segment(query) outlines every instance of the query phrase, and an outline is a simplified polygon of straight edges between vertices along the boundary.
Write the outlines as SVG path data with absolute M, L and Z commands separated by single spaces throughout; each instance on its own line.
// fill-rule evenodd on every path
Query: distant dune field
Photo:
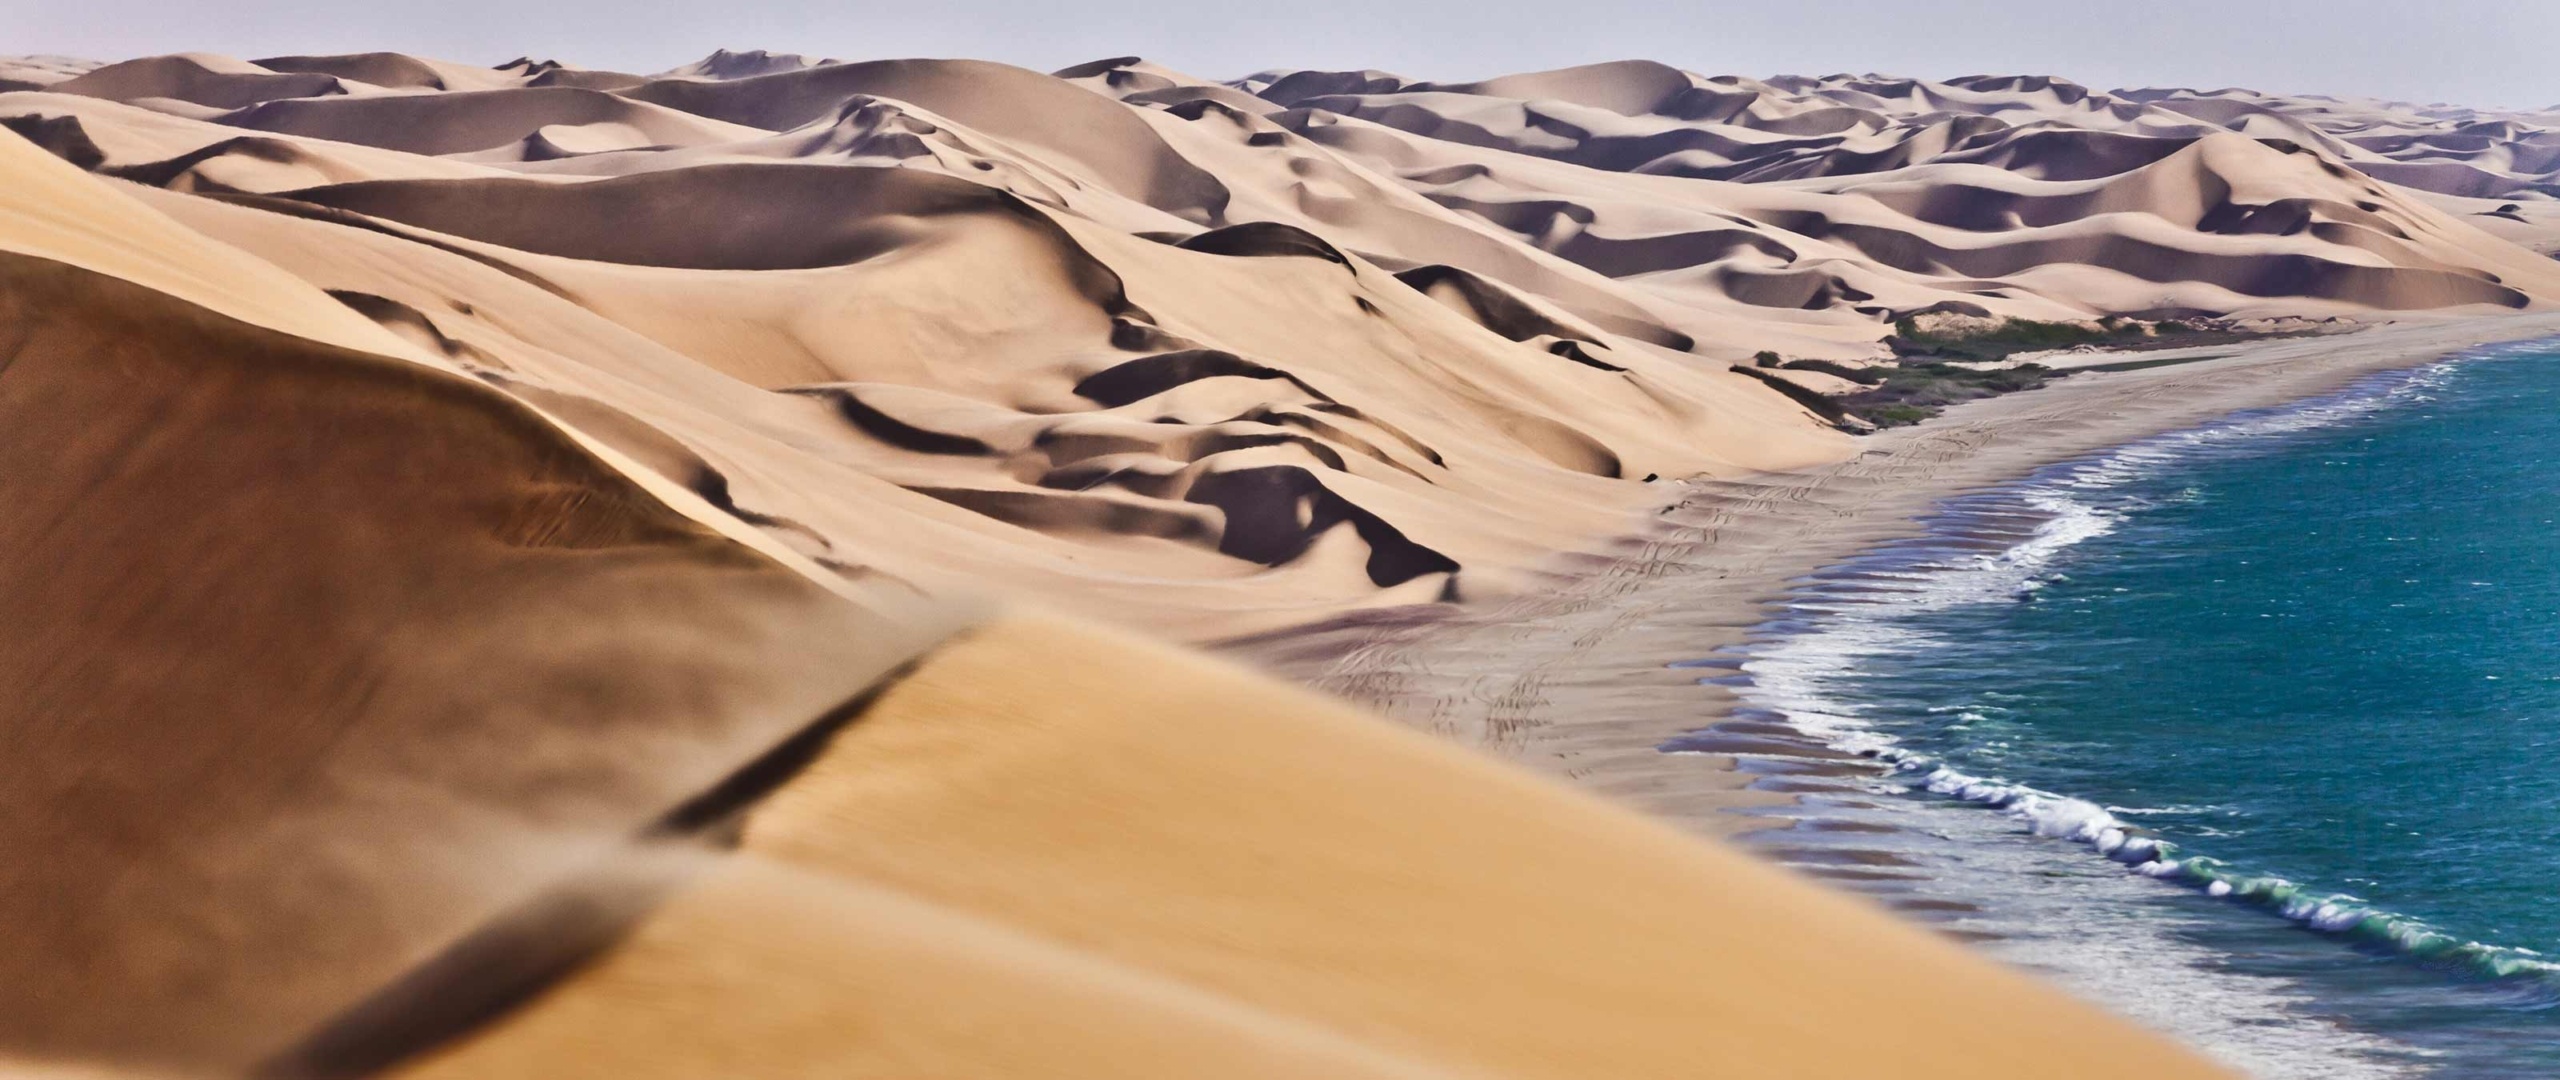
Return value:
M 0 725 L 20 764 L 0 790 L 0 1050 L 35 1068 L 219 1075 L 1505 1076 L 2210 1075 L 2210 1067 L 1880 915 L 1634 815 L 1210 661 L 1002 603 L 1027 602 L 1197 645 L 1422 605 L 1484 606 L 1564 581 L 1677 498 L 1678 482 L 1810 469 L 1856 457 L 1865 421 L 1832 402 L 1923 327 L 2055 324 L 2100 337 L 2206 325 L 2236 334 L 2551 309 L 2560 303 L 2560 118 L 2221 91 L 2094 91 L 2053 79 L 1710 78 L 1640 61 L 1441 85 L 1375 72 L 1269 72 L 1221 84 L 1125 58 L 1044 74 L 978 61 L 827 62 L 732 52 L 650 77 L 523 61 L 492 69 L 386 54 L 1 61 L 0 386 Z
M 525 61 L 495 70 L 375 53 L 242 61 L 187 54 L 94 67 L 29 61 L 1 69 L 0 122 L 190 231 L 309 283 L 420 350 L 624 453 L 840 575 L 938 594 L 983 584 L 1140 616 L 1186 638 L 1230 636 L 1364 606 L 1498 595 L 1534 585 L 1542 558 L 1614 534 L 1659 499 L 1641 480 L 1795 467 L 1851 454 L 1853 444 L 1766 380 L 1728 371 L 1755 354 L 1857 360 L 1908 317 L 2346 319 L 2539 307 L 2560 296 L 2560 267 L 2513 241 L 2540 242 L 2560 146 L 2534 119 L 2220 91 L 2096 93 L 2055 79 L 1710 79 L 1638 61 L 1448 85 L 1377 73 L 1273 72 L 1221 85 L 1125 59 L 1045 75 L 973 60 L 834 63 L 735 53 L 648 78 Z

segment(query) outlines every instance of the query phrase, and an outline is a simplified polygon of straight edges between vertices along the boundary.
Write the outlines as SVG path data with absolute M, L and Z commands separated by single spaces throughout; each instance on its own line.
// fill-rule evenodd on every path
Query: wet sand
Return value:
M 1407 724 L 1517 761 L 1700 833 L 1728 835 L 1753 828 L 1755 819 L 1726 810 L 1788 801 L 1792 794 L 1721 753 L 1661 753 L 1667 741 L 1718 724 L 1707 748 L 1755 734 L 1719 666 L 1691 664 L 1743 640 L 1791 583 L 1878 543 L 1918 533 L 1917 519 L 1943 498 L 2015 479 L 2043 465 L 2225 415 L 2328 393 L 2366 374 L 2425 363 L 2474 345 L 2560 335 L 2560 314 L 2392 324 L 2344 335 L 2220 346 L 2218 358 L 2132 370 L 2084 372 L 2037 390 L 1961 405 L 1926 423 L 1873 435 L 1856 458 L 1818 469 L 1686 482 L 1650 526 L 1605 551 L 1560 560 L 1553 588 L 1479 609 L 1434 605 L 1387 609 L 1229 644 L 1230 653 L 1299 682 L 1351 699 Z

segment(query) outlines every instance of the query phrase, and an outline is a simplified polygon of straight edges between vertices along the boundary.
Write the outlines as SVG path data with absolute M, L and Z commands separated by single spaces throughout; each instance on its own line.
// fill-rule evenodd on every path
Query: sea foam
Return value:
M 1874 658 L 1940 644 L 1907 624 L 1911 616 L 1956 606 L 2014 601 L 2039 589 L 2069 549 L 2114 530 L 2125 514 L 2145 505 L 2120 489 L 2204 456 L 2246 450 L 2273 437 L 2337 425 L 2381 410 L 2429 400 L 2459 360 L 2368 378 L 2337 394 L 2281 408 L 2243 413 L 2203 427 L 2155 436 L 2095 455 L 2047 467 L 2005 489 L 1946 500 L 1928 520 L 1925 535 L 1863 554 L 1808 581 L 1742 651 L 1738 695 L 1831 747 L 1879 760 L 1907 788 L 1998 810 L 2034 837 L 2071 844 L 2149 878 L 2269 912 L 2311 930 L 2371 945 L 2423 963 L 2447 966 L 2489 978 L 2543 981 L 2560 994 L 2560 966 L 2532 950 L 2461 940 L 2413 917 L 2374 907 L 2355 896 L 2248 871 L 2196 852 L 2090 801 L 1989 776 L 1976 776 L 1908 747 L 1868 721 L 1859 702 L 1831 692 L 1827 684 Z M 2526 344 L 2474 351 L 2473 357 L 2544 350 L 2546 345 Z

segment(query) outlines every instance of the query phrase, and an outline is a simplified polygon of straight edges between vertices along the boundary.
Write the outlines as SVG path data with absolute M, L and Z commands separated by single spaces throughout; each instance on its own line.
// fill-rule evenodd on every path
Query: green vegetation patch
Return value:
M 1943 363 L 1906 364 L 1886 371 L 1880 385 L 1834 399 L 1846 410 L 1880 427 L 1903 426 L 1920 422 L 1959 402 L 2041 387 L 2055 374 L 2050 368 L 2032 363 L 1997 369 L 1978 369 Z
M 2034 363 L 2003 364 L 2014 354 L 2089 346 L 2137 356 L 2149 350 L 2219 345 L 2322 333 L 2322 327 L 2300 322 L 2283 328 L 2247 328 L 2220 320 L 2191 318 L 2140 319 L 2109 315 L 2090 323 L 1925 315 L 1897 320 L 1894 335 L 1883 339 L 1898 357 L 1893 365 L 1853 365 L 1814 359 L 1785 359 L 1766 349 L 1754 356 L 1755 366 L 1818 372 L 1863 384 L 1858 391 L 1828 398 L 1829 411 L 1809 403 L 1819 395 L 1748 367 L 1735 368 L 1772 384 L 1846 429 L 1865 430 L 1859 419 L 1878 428 L 1914 425 L 1960 402 L 2041 387 L 2051 380 L 2079 371 L 2124 371 L 2222 358 L 2228 353 L 2161 359 L 2130 359 L 2057 369 Z
M 1988 328 L 1961 330 L 1923 330 L 1914 319 L 1905 317 L 1895 323 L 1896 335 L 1885 340 L 1899 355 L 1935 357 L 1963 362 L 1990 362 L 2003 360 L 2015 353 L 2059 349 L 2096 344 L 2119 344 L 2149 336 L 2142 324 L 2129 321 L 2095 327 L 2081 324 L 2010 318 Z

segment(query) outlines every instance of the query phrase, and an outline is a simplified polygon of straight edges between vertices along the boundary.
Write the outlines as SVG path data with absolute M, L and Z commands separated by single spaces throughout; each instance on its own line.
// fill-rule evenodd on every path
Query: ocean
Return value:
M 1738 753 L 1762 786 L 1801 794 L 1749 840 L 1777 859 L 1855 889 L 2262 1078 L 2560 1077 L 2560 343 L 2500 347 L 2365 380 L 2329 397 L 2253 412 L 2048 467 L 2017 483 L 1943 502 L 1917 537 L 1881 547 L 1805 580 L 1749 642 L 1690 664 L 1746 702 L 1732 721 L 1665 746 L 1667 752 Z

